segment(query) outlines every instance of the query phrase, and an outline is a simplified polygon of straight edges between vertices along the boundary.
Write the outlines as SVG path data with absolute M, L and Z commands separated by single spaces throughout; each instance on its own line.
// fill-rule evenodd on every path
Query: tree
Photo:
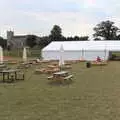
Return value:
M 66 41 L 73 41 L 73 37 L 68 37 L 67 36 Z
M 41 49 L 48 45 L 51 41 L 49 37 L 47 36 L 43 36 L 45 37 L 41 37 L 39 43 L 39 45 Z
M 95 31 L 95 34 L 92 35 L 95 37 L 102 37 L 106 40 L 111 40 L 116 39 L 117 33 L 119 32 L 119 28 L 115 26 L 114 27 L 114 22 L 107 20 L 109 21 L 103 21 L 100 23 L 96 25 L 96 28 L 95 26 L 93 30 Z
M 51 33 L 49 37 L 50 37 L 51 41 L 62 41 L 63 37 L 62 35 L 62 31 L 60 27 L 58 25 L 54 25 L 52 31 L 51 29 Z
M 6 40 L 1 37 L 0 38 L 0 46 L 3 46 L 1 47 L 6 48 L 7 46 L 7 40 Z
M 27 45 L 32 48 L 37 44 L 36 41 L 37 41 L 37 37 L 34 35 L 27 35 L 26 44 Z
M 97 37 L 98 38 L 94 38 L 94 41 L 100 41 L 101 39 Z
M 117 40 L 120 40 L 120 34 L 118 35 L 117 36 Z
M 66 41 L 87 41 L 89 37 L 87 36 L 78 37 L 80 36 L 75 36 L 73 37 L 68 37 L 67 36 Z
M 73 39 L 74 41 L 78 41 L 79 40 L 79 36 L 75 36 Z
M 9 44 L 7 47 L 8 52 L 9 51 L 11 50 L 11 46 Z
M 90 37 L 86 36 L 81 36 L 83 37 L 79 37 L 79 41 L 88 41 L 88 38 Z

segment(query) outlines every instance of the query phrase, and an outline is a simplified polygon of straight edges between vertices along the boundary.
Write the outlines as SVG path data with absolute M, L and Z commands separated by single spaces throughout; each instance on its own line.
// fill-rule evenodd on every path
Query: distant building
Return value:
M 12 48 L 22 48 L 27 45 L 26 44 L 27 35 L 19 36 L 15 36 L 13 31 L 7 31 L 7 46 L 10 46 Z

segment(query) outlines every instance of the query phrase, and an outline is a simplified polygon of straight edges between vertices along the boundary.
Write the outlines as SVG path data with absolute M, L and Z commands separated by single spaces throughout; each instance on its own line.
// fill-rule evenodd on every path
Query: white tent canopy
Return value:
M 109 52 L 112 51 L 120 51 L 120 41 L 110 41 L 106 40 L 108 41 L 73 41 L 57 42 L 53 42 L 51 43 L 46 47 L 42 50 L 42 57 L 47 60 L 55 59 L 59 59 L 59 53 L 58 53 L 62 44 L 63 47 L 64 49 L 64 59 L 67 60 L 79 60 L 81 57 L 85 59 L 86 60 L 95 60 L 97 56 L 99 56 L 103 59 L 108 59 L 109 55 Z

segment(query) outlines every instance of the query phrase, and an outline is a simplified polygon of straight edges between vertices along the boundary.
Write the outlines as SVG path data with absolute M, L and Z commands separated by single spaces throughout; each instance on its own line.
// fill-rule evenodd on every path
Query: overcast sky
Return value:
M 62 29 L 63 35 L 66 36 L 72 36 L 76 35 L 80 36 L 87 35 L 92 35 L 93 33 L 93 27 L 98 23 L 101 21 L 106 20 L 111 20 L 115 22 L 118 27 L 120 27 L 120 12 L 119 14 L 120 8 L 120 1 L 118 0 L 0 0 L 0 16 L 1 14 L 0 20 L 0 24 L 1 36 L 6 37 L 6 31 L 11 29 L 15 31 L 15 34 L 33 34 L 41 36 L 44 35 L 49 35 L 52 28 L 54 24 L 55 24 L 59 25 Z

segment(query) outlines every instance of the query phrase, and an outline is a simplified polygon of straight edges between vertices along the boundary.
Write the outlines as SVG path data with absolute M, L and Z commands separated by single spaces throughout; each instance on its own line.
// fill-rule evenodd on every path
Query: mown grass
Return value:
M 98 66 L 96 67 L 86 68 L 85 63 L 72 64 L 72 70 L 69 71 L 74 75 L 73 83 L 68 85 L 52 85 L 48 83 L 47 76 L 49 75 L 34 74 L 34 68 L 42 66 L 34 66 L 26 71 L 26 76 L 25 81 L 21 81 L 13 83 L 0 83 L 0 120 L 119 120 L 120 116 L 120 62 L 109 62 L 107 66 L 102 66 L 104 67 Z

